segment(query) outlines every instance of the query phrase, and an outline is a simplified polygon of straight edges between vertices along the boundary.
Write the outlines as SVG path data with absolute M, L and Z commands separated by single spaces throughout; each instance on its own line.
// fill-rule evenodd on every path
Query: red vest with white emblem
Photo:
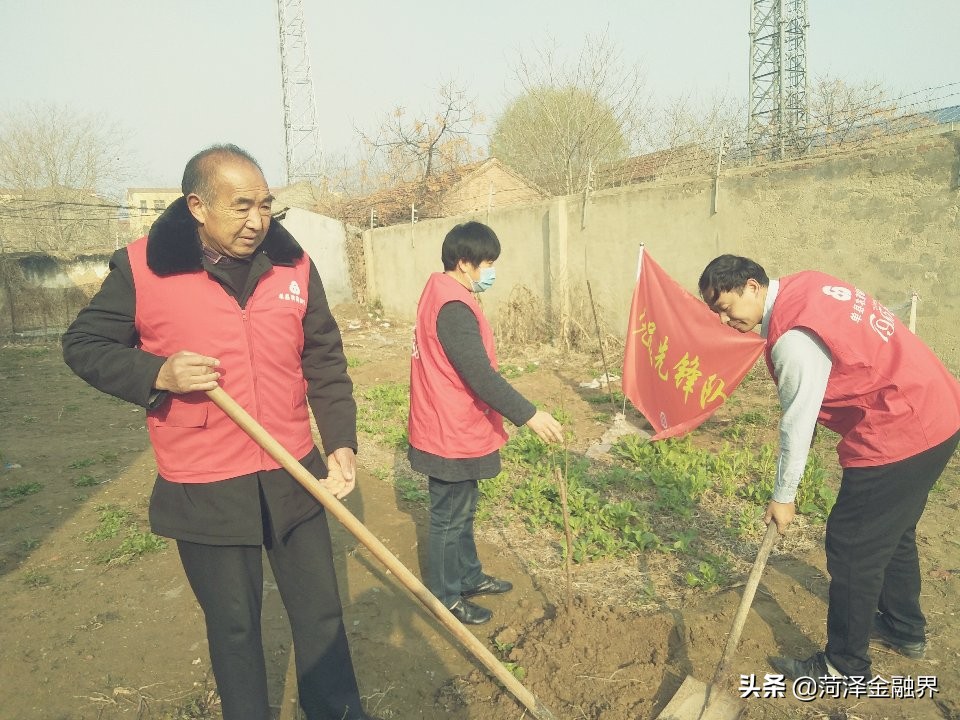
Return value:
M 244 309 L 205 270 L 160 276 L 148 268 L 146 260 L 146 237 L 127 246 L 136 290 L 135 322 L 142 350 L 165 357 L 184 349 L 220 359 L 220 386 L 296 457 L 304 457 L 314 447 L 306 400 L 306 383 L 302 373 L 303 326 L 309 282 L 309 258 L 305 255 L 291 267 L 277 265 L 263 275 Z M 147 412 L 147 424 L 160 475 L 168 481 L 186 483 L 205 483 L 280 467 L 202 392 L 171 394 L 159 408 Z
M 409 443 L 415 448 L 445 458 L 471 458 L 484 456 L 502 447 L 507 438 L 501 415 L 480 399 L 463 381 L 448 359 L 437 336 L 437 318 L 443 305 L 452 301 L 461 301 L 477 316 L 482 342 L 492 366 L 497 367 L 493 333 L 473 294 L 453 278 L 443 273 L 433 273 L 429 279 L 419 300 L 412 353 L 410 383 L 410 412 L 408 426 Z
M 916 455 L 945 441 L 960 429 L 960 384 L 931 350 L 885 307 L 863 291 L 828 274 L 810 271 L 782 278 L 769 320 L 766 354 L 767 365 L 776 381 L 771 360 L 771 349 L 785 331 L 804 327 L 820 338 L 832 355 L 832 367 L 818 421 L 841 436 L 837 449 L 842 467 L 868 467 L 892 463 Z

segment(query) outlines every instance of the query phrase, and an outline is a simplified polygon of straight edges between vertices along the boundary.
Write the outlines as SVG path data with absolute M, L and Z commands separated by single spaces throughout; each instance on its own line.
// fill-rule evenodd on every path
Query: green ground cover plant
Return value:
M 380 437 L 385 444 L 392 448 L 403 449 L 407 447 L 407 419 L 409 400 L 409 387 L 404 383 L 388 382 L 358 389 L 355 393 L 358 407 L 357 425 L 359 430 Z
M 41 491 L 43 487 L 41 483 L 35 482 L 26 482 L 0 489 L 0 509 L 4 508 L 23 501 L 27 497 Z
M 762 526 L 760 519 L 769 500 L 776 472 L 777 448 L 772 442 L 763 442 L 775 421 L 766 410 L 745 409 L 729 407 L 730 419 L 719 420 L 713 443 L 693 434 L 652 443 L 637 435 L 626 435 L 611 448 L 609 462 L 595 462 L 569 449 L 578 439 L 569 433 L 566 448 L 547 445 L 526 427 L 515 430 L 502 450 L 503 470 L 497 477 L 481 482 L 477 521 L 525 528 L 531 534 L 544 534 L 566 558 L 564 516 L 556 474 L 559 467 L 566 484 L 569 525 L 572 537 L 571 559 L 576 563 L 622 558 L 653 552 L 672 559 L 678 584 L 707 592 L 723 585 L 742 555 L 741 543 L 758 539 Z M 358 426 L 394 449 L 407 448 L 406 426 L 409 391 L 404 383 L 384 383 L 358 390 Z M 833 467 L 823 459 L 831 438 L 823 437 L 811 453 L 797 498 L 797 511 L 811 523 L 823 523 L 836 499 Z M 387 472 L 403 501 L 429 504 L 422 479 L 393 471 Z M 550 410 L 567 428 L 574 427 L 572 413 L 563 408 Z M 513 377 L 536 370 L 536 366 L 506 366 Z M 609 393 L 596 393 L 584 398 L 591 403 L 609 402 Z M 622 401 L 622 394 L 614 393 L 615 401 Z
M 148 532 L 141 531 L 136 517 L 131 511 L 112 505 L 101 505 L 96 508 L 99 518 L 95 529 L 82 537 L 87 543 L 102 543 L 120 538 L 120 543 L 112 543 L 95 557 L 95 562 L 99 564 L 129 564 L 145 554 L 161 551 L 167 547 L 167 540 Z

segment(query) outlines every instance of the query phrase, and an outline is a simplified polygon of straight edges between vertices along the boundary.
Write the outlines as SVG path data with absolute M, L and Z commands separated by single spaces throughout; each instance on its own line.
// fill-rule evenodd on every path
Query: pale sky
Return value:
M 724 92 L 746 97 L 748 78 L 748 32 L 750 0 L 595 0 L 591 3 L 562 0 L 488 0 L 484 2 L 359 0 L 303 0 L 323 145 L 328 154 L 349 153 L 356 143 L 355 127 L 372 131 L 378 119 L 397 105 L 426 114 L 440 85 L 451 79 L 467 89 L 485 114 L 494 119 L 518 89 L 513 72 L 518 51 L 552 39 L 575 57 L 587 33 L 605 33 L 622 50 L 624 62 L 644 67 L 647 87 L 660 102 L 682 94 L 705 98 Z M 129 131 L 136 169 L 129 186 L 177 186 L 186 160 L 196 151 L 214 142 L 234 142 L 259 159 L 271 185 L 284 183 L 283 126 L 276 0 L 0 0 L 1 109 L 15 109 L 24 102 L 57 102 L 83 112 L 100 113 Z M 943 92 L 943 106 L 960 104 L 960 0 L 808 0 L 807 72 L 810 78 L 826 73 L 850 82 L 881 81 L 895 96 L 954 83 Z

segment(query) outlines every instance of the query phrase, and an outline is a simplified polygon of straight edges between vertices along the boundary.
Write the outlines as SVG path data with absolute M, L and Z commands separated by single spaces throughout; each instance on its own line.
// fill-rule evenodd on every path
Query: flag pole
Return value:
M 642 241 L 639 245 L 637 267 L 635 282 L 636 285 L 639 281 L 642 268 L 643 254 L 645 245 Z M 623 393 L 623 397 L 621 414 L 625 419 L 626 415 L 626 402 L 627 398 L 626 393 Z M 630 340 L 628 331 L 627 342 Z M 624 382 L 621 379 L 621 384 Z
M 611 378 L 605 355 L 602 338 L 602 334 L 598 318 L 591 285 L 587 271 L 587 248 L 585 245 L 584 252 L 584 273 L 594 320 L 603 367 L 605 380 L 609 399 L 614 415 L 616 415 L 616 407 L 611 385 Z

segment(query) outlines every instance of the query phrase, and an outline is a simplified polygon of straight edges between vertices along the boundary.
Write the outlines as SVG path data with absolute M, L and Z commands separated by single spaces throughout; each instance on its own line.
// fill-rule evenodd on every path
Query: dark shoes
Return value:
M 912 659 L 924 659 L 927 645 L 926 640 L 904 640 L 888 629 L 882 615 L 878 613 L 874 616 L 871 634 L 871 640 L 884 647 Z
M 511 582 L 499 579 L 486 575 L 484 580 L 473 588 L 465 589 L 461 591 L 462 598 L 470 598 L 478 595 L 493 594 L 502 594 L 512 590 L 513 586 Z
M 454 605 L 449 608 L 451 612 L 462 624 L 477 625 L 488 622 L 493 617 L 493 612 L 468 600 L 470 597 L 487 594 L 501 594 L 510 591 L 513 586 L 509 581 L 497 579 L 490 576 L 484 576 L 483 580 L 477 585 L 471 588 L 462 590 L 461 597 Z
M 770 663 L 776 670 L 787 678 L 794 679 L 803 677 L 816 679 L 833 675 L 828 667 L 825 654 L 821 651 L 804 660 L 795 659 L 777 656 L 769 659 Z
M 461 623 L 469 625 L 477 625 L 485 623 L 491 619 L 493 615 L 492 611 L 469 601 L 462 598 L 449 608 L 450 611 Z

